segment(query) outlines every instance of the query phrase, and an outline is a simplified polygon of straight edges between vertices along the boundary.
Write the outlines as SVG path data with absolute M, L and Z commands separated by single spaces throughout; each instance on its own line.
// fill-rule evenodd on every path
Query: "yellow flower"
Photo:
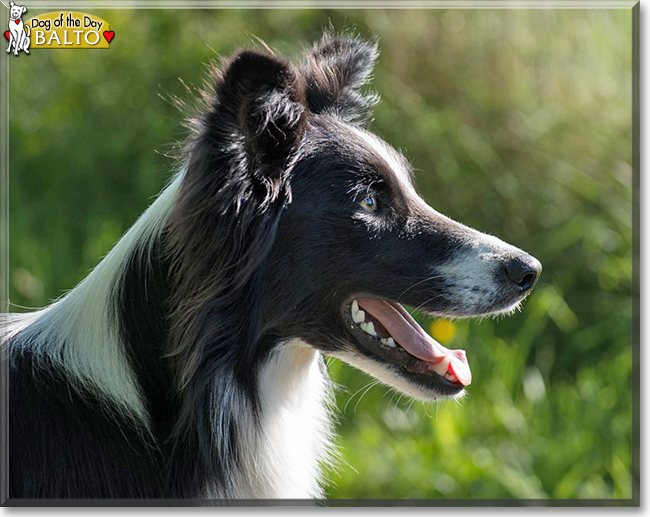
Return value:
M 445 345 L 452 342 L 457 334 L 457 330 L 455 324 L 448 320 L 436 320 L 431 323 L 430 332 L 433 338 L 442 344 Z

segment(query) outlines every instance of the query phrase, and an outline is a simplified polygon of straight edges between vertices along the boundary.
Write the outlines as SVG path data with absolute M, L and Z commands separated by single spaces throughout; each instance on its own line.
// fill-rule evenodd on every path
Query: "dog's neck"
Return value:
M 323 496 L 319 485 L 321 465 L 328 460 L 332 432 L 329 415 L 331 392 L 330 382 L 321 354 L 302 341 L 295 339 L 276 343 L 255 372 L 256 403 L 251 403 L 250 394 L 242 390 L 233 364 L 223 363 L 213 377 L 212 386 L 214 397 L 210 403 L 215 445 L 224 451 L 234 447 L 238 450 L 238 468 L 229 472 L 222 471 L 219 477 L 228 477 L 232 484 L 228 487 L 207 480 L 206 494 L 213 497 L 264 498 L 314 498 Z M 160 242 L 155 242 L 148 256 L 130 262 L 132 266 L 121 279 L 121 323 L 129 338 L 127 349 L 134 355 L 135 365 L 148 365 L 149 370 L 135 371 L 148 403 L 154 433 L 163 441 L 170 437 L 172 421 L 181 409 L 175 390 L 176 386 L 170 369 L 166 367 L 163 348 L 169 324 L 168 303 L 171 292 L 166 261 L 160 253 Z M 236 429 L 234 442 L 224 445 L 223 440 L 230 440 L 229 428 Z M 232 458 L 220 457 L 219 462 L 225 467 Z M 221 429 L 228 422 L 228 430 Z M 197 444 L 189 444 L 191 450 Z
M 332 428 L 329 412 L 332 395 L 331 385 L 320 353 L 300 340 L 291 340 L 278 345 L 266 360 L 259 373 L 259 387 L 260 403 L 259 412 L 254 418 L 246 404 L 238 408 L 237 414 L 231 416 L 237 428 L 237 448 L 239 452 L 239 468 L 230 475 L 234 483 L 227 490 L 207 488 L 207 497 L 281 499 L 303 499 L 324 497 L 320 484 L 322 470 L 332 457 Z M 222 412 L 234 409 L 216 406 L 211 419 L 216 422 L 223 420 Z
M 273 352 L 260 374 L 261 415 L 262 431 L 258 455 L 263 458 L 266 466 L 266 491 L 270 497 L 289 498 L 307 498 L 322 497 L 322 492 L 319 483 L 323 464 L 328 462 L 331 451 L 331 441 L 332 431 L 329 414 L 332 396 L 331 384 L 321 354 L 302 341 L 297 339 L 286 342 Z

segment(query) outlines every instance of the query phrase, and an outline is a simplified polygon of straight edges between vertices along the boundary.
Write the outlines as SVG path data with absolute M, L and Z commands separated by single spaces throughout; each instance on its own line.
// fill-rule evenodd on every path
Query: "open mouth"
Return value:
M 345 308 L 350 322 L 350 327 L 360 343 L 366 350 L 415 377 L 417 381 L 446 387 L 451 391 L 460 391 L 471 382 L 471 372 L 464 350 L 448 350 L 430 336 L 399 303 L 382 298 L 356 298 Z

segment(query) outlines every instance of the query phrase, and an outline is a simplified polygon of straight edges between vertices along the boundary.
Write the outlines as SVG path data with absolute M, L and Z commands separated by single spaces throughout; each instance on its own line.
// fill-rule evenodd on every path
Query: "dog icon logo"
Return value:
M 22 49 L 28 55 L 29 51 L 31 30 L 29 25 L 25 25 L 22 19 L 22 15 L 28 10 L 25 6 L 17 5 L 12 1 L 10 3 L 10 13 L 8 25 L 8 32 L 9 44 L 6 52 L 10 53 L 13 44 L 13 52 L 16 57 Z

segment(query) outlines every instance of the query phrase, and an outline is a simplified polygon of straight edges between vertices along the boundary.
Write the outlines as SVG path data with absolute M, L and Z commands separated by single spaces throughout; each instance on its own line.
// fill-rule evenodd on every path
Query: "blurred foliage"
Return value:
M 191 98 L 184 85 L 202 86 L 206 62 L 245 45 L 257 45 L 254 35 L 281 51 L 295 56 L 329 24 L 380 37 L 381 56 L 373 85 L 383 97 L 371 129 L 405 152 L 415 166 L 422 195 L 438 210 L 479 229 L 497 235 L 537 256 L 545 266 L 543 276 L 522 312 L 507 319 L 428 325 L 453 347 L 467 348 L 474 378 L 465 400 L 436 405 L 415 403 L 380 386 L 371 387 L 369 378 L 336 361 L 329 366 L 339 388 L 341 468 L 330 473 L 329 496 L 355 498 L 628 498 L 631 494 L 631 184 L 631 10 L 212 10 L 164 11 L 96 10 L 117 33 L 109 50 L 37 51 L 10 61 L 10 229 L 11 301 L 20 306 L 40 306 L 77 284 L 142 212 L 169 176 L 174 163 L 166 156 L 184 133 L 171 97 Z

